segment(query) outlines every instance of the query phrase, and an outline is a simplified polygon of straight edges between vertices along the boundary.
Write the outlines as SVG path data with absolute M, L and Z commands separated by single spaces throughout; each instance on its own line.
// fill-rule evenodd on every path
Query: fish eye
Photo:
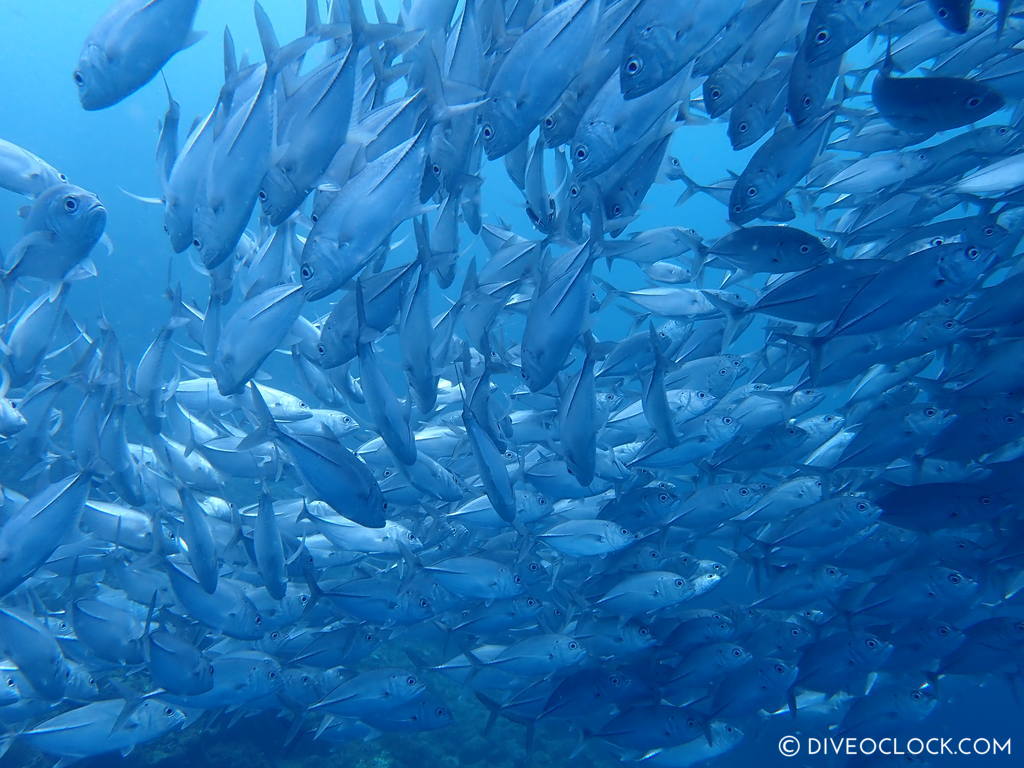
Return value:
M 169 717 L 173 716 L 174 714 L 174 710 L 173 708 L 168 706 L 164 708 L 164 714 Z
M 710 90 L 709 95 L 713 100 L 717 100 L 717 99 L 721 98 L 722 94 L 720 88 L 715 87 Z
M 938 633 L 943 636 L 946 636 L 950 634 L 950 628 L 945 625 L 941 625 L 938 629 Z
M 411 686 L 415 686 L 417 682 L 416 678 L 411 676 L 406 679 L 406 681 L 407 685 Z
M 526 602 L 529 607 L 534 607 L 538 604 L 536 600 L 532 598 L 528 598 Z
M 931 418 L 937 415 L 937 408 L 931 407 L 926 409 L 924 413 L 927 417 Z
M 322 356 L 326 354 L 326 348 L 324 344 L 321 343 L 317 345 L 317 350 L 318 354 Z
M 313 277 L 314 271 L 312 267 L 308 264 L 304 264 L 301 268 L 300 273 L 302 280 L 308 280 Z
M 707 395 L 706 393 L 702 391 L 698 391 L 696 396 L 700 399 L 704 399 L 708 396 Z
M 819 44 L 823 44 L 829 41 L 830 37 L 828 30 L 823 28 L 818 30 L 815 36 L 815 42 Z
M 874 638 L 870 638 L 865 641 L 865 644 L 868 648 L 873 649 L 877 647 L 878 643 Z
M 631 57 L 627 60 L 625 69 L 627 74 L 632 75 L 636 75 L 642 70 L 643 66 L 642 61 L 636 57 Z
M 791 636 L 795 637 L 799 637 L 802 633 L 802 631 L 797 627 L 793 627 L 790 631 Z
M 1004 423 L 1008 424 L 1012 424 L 1016 422 L 1016 418 L 1013 414 L 1009 414 L 1004 417 Z
M 804 244 L 800 246 L 799 250 L 801 254 L 805 254 L 809 253 L 810 249 L 810 247 L 806 244 Z
M 429 601 L 425 598 L 420 598 L 419 603 L 420 607 L 425 608 L 429 607 Z
M 353 422 L 352 421 L 351 417 L 347 416 L 346 416 L 342 419 L 343 423 L 349 424 Z
M 263 622 L 263 620 L 261 616 L 257 615 L 255 618 L 255 624 L 258 626 L 262 626 Z
M 684 587 L 684 583 L 683 579 L 675 579 L 674 581 L 674 585 L 678 588 Z
M 545 128 L 550 129 L 554 127 L 555 121 L 550 117 L 545 118 L 543 123 Z
M 620 528 L 620 534 L 624 536 L 628 536 L 629 535 L 629 531 L 625 528 Z
M 619 205 L 615 205 L 613 208 L 613 214 L 616 218 L 617 217 L 621 216 L 623 212 L 622 207 Z
M 865 502 L 859 502 L 857 505 L 857 510 L 860 511 L 865 511 L 869 508 Z
M 435 176 L 439 176 L 441 172 L 441 168 L 437 163 L 433 163 L 431 167 L 431 171 Z
M 521 577 L 518 575 L 514 575 L 513 580 L 515 584 L 521 584 Z
M 447 710 L 443 707 L 439 707 L 435 709 L 435 715 L 438 717 L 443 717 L 447 714 Z
M 660 493 L 662 494 L 659 494 L 658 499 L 660 502 L 664 503 L 668 501 L 668 495 L 664 493 Z
M 739 490 L 739 495 L 743 496 L 744 497 L 749 496 L 750 492 L 749 488 L 744 487 Z
M 78 209 L 79 205 L 77 200 L 73 197 L 68 196 L 64 201 L 64 207 L 67 212 L 72 213 Z
M 784 674 L 786 670 L 784 666 L 780 664 L 777 664 L 773 667 L 775 671 L 780 674 Z
M 993 502 L 992 501 L 991 497 L 987 496 L 982 496 L 979 500 L 982 505 L 989 505 Z
M 372 642 L 374 639 L 374 637 L 372 633 L 368 633 L 364 635 L 364 641 L 368 642 Z
M 586 160 L 588 153 L 588 149 L 584 146 L 580 145 L 575 149 L 574 154 L 576 160 L 581 161 Z
M 738 647 L 734 647 L 732 651 L 732 655 L 737 658 L 741 657 L 743 655 L 743 651 L 739 648 Z
M 757 196 L 758 192 L 757 188 L 753 186 L 747 187 L 746 193 L 748 197 L 752 198 Z
M 809 95 L 805 95 L 801 101 L 802 105 L 806 108 L 808 108 L 812 105 L 813 101 Z
M 960 575 L 956 573 L 950 573 L 948 577 L 949 582 L 955 585 L 961 583 L 962 579 Z
M 84 85 L 85 81 L 84 77 L 80 71 L 75 71 L 73 74 L 73 79 L 76 84 L 80 87 Z
M 1008 133 L 1008 129 L 1005 127 L 1001 127 L 997 129 L 997 134 L 1000 135 L 1004 135 Z
M 990 236 L 995 233 L 994 232 L 994 228 L 990 226 L 986 226 L 983 232 L 986 236 Z
M 579 647 L 577 642 L 576 641 L 572 641 L 568 644 L 568 648 L 571 650 L 575 650 Z
M 268 677 L 272 680 L 277 679 L 278 676 L 276 671 L 270 671 L 268 675 Z
M 650 633 L 648 628 L 646 627 L 640 627 L 638 631 L 638 634 L 645 637 L 649 635 Z
M 748 131 L 749 127 L 748 123 L 745 120 L 737 124 L 737 129 L 740 133 L 744 133 Z
M 569 188 L 569 192 L 570 196 L 574 198 L 579 196 L 580 192 L 579 186 L 574 184 Z
M 948 320 L 943 323 L 943 327 L 947 329 L 947 330 L 951 330 L 955 327 L 955 323 L 951 320 Z
M 316 214 L 311 214 L 310 217 L 311 222 L 314 223 L 314 224 L 318 222 L 319 218 L 320 217 Z
M 482 135 L 485 140 L 489 140 L 493 138 L 494 134 L 493 128 L 488 124 L 484 124 L 482 131 Z
M 390 469 L 385 469 L 383 473 L 383 477 L 387 478 L 391 476 L 392 472 Z
M 266 202 L 267 198 L 268 198 L 267 193 L 262 188 L 260 191 L 259 189 L 258 197 L 261 202 Z
M 194 247 L 198 250 L 202 250 L 202 243 L 200 239 L 199 238 L 195 238 L 192 242 L 193 247 Z
M 972 247 L 967 250 L 966 254 L 969 260 L 973 261 L 977 259 L 980 255 L 980 251 L 976 248 Z
M 973 96 L 968 98 L 965 103 L 967 107 L 972 108 L 978 107 L 981 103 L 981 98 L 977 96 Z
M 531 562 L 529 566 L 529 570 L 532 572 L 536 572 L 539 570 L 539 566 L 536 562 Z
M 834 568 L 828 568 L 826 571 L 827 575 L 832 576 L 836 576 L 838 571 Z
M 546 497 L 542 496 L 538 496 L 536 501 L 539 506 L 545 506 L 547 503 Z
M 730 425 L 733 423 L 733 419 L 727 416 L 722 418 L 722 423 L 726 425 Z

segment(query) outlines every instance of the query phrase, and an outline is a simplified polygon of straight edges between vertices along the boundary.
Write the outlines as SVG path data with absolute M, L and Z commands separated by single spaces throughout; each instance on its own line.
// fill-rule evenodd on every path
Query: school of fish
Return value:
M 367 16 L 360 0 L 306 0 L 304 35 L 283 42 L 259 1 L 236 20 L 259 31 L 261 61 L 239 57 L 225 29 L 223 87 L 179 143 L 181 111 L 170 90 L 155 154 L 165 232 L 152 237 L 209 277 L 209 295 L 190 298 L 169 284 L 166 324 L 138 360 L 125 358 L 110 322 L 67 307 L 77 282 L 92 277 L 115 210 L 29 150 L 0 140 L 0 186 L 25 197 L 21 237 L 3 246 L 0 421 L 0 755 L 17 743 L 63 764 L 121 751 L 223 714 L 279 713 L 290 744 L 335 743 L 450 726 L 454 714 L 436 682 L 448 676 L 474 704 L 526 728 L 555 720 L 579 741 L 633 765 L 680 767 L 712 761 L 781 719 L 795 732 L 811 719 L 835 734 L 882 733 L 941 711 L 948 679 L 1019 679 L 1024 665 L 1024 267 L 1017 249 L 1024 227 L 1024 21 L 1011 0 L 404 0 L 400 14 Z M 94 24 L 71 79 L 85 110 L 101 110 L 130 97 L 203 36 L 193 28 L 200 0 L 119 0 Z M 739 151 L 757 146 L 740 172 L 698 181 L 675 156 L 713 126 Z M 645 228 L 644 199 L 656 183 L 715 207 L 724 237 L 680 213 L 677 226 Z M 491 202 L 513 193 L 532 226 L 513 231 Z M 610 312 L 629 319 L 630 331 L 613 337 L 601 329 Z

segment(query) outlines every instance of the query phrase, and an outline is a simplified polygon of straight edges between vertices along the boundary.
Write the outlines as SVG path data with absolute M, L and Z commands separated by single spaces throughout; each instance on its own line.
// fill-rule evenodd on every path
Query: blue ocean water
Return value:
M 167 322 L 167 291 L 180 284 L 183 297 L 204 308 L 210 287 L 193 253 L 174 254 L 162 229 L 162 207 L 142 203 L 125 192 L 152 197 L 161 193 L 153 154 L 167 97 L 159 77 L 113 107 L 90 113 L 80 107 L 71 77 L 83 39 L 108 4 L 105 0 L 65 2 L 0 1 L 0 28 L 6 31 L 0 62 L 4 106 L 0 114 L 0 137 L 39 155 L 103 201 L 112 252 L 94 251 L 98 276 L 75 283 L 66 308 L 91 333 L 103 322 L 114 330 L 131 369 Z M 79 766 L 233 767 L 338 765 L 365 766 L 544 766 L 620 764 L 622 755 L 600 739 L 584 738 L 582 729 L 548 719 L 527 725 L 512 716 L 494 718 L 468 687 L 426 670 L 428 687 L 452 710 L 453 725 L 423 734 L 398 732 L 336 745 L 307 737 L 286 745 L 294 715 L 285 708 L 217 709 L 196 715 L 189 727 L 140 745 L 126 755 L 106 754 L 84 758 Z M 898 732 L 907 737 L 1022 738 L 1019 666 L 1005 673 L 946 677 L 930 682 L 940 703 L 926 720 L 907 724 Z M 805 754 L 790 758 L 779 754 L 779 738 L 791 733 L 802 739 L 840 736 L 824 704 L 820 713 L 760 715 L 745 721 L 743 742 L 713 762 L 715 766 L 916 765 L 1015 765 L 1018 756 L 847 757 Z M 194 28 L 208 32 L 204 40 L 173 58 L 162 71 L 181 109 L 183 129 L 210 109 L 222 84 L 221 30 L 230 24 L 238 50 L 259 61 L 260 47 L 248 2 L 207 0 L 201 4 Z M 683 184 L 661 180 L 653 185 L 627 234 L 667 226 L 693 228 L 709 244 L 733 230 L 723 204 L 699 193 L 677 206 Z M 692 122 L 676 130 L 669 150 L 691 177 L 707 184 L 743 170 L 757 146 L 734 152 L 721 121 L 703 121 L 696 113 Z M 384 629 L 393 636 L 362 667 L 409 667 L 408 647 L 437 664 L 465 649 L 430 621 L 418 626 Z M 504 226 L 525 237 L 538 237 L 524 209 L 523 197 L 497 159 L 482 166 L 481 208 L 485 223 Z M 691 602 L 693 607 L 739 612 L 761 594 L 756 580 L 743 576 L 725 580 L 715 591 Z M 593 317 L 593 332 L 600 340 L 620 340 L 646 325 L 616 302 L 603 301 Z M 463 226 L 458 275 L 451 288 L 433 294 L 431 312 L 440 312 L 458 297 L 469 260 L 486 261 L 487 248 Z M 282 42 L 300 36 L 304 11 L 299 0 L 264 0 Z M 29 722 L 2 723 L 13 742 L 0 766 L 50 766 L 56 758 L 40 753 L 16 737 Z M 0 249 L 7 253 L 21 235 L 22 221 L 15 215 L 27 199 L 0 189 Z M 268 384 L 309 398 L 287 354 L 273 354 L 262 367 Z M 595 271 L 621 291 L 650 285 L 636 265 L 622 260 Z M 388 266 L 404 263 L 415 257 L 413 233 L 407 221 L 396 234 Z M 381 340 L 378 353 L 394 386 L 403 381 L 395 338 Z M 744 334 L 729 351 L 756 356 L 765 344 L 759 328 Z M 849 389 L 828 389 L 819 411 L 843 409 Z M 722 558 L 721 542 L 697 541 L 688 546 L 697 557 Z M 2 482 L 30 496 L 39 490 L 38 479 L 22 482 L 5 471 Z M 795 224 L 813 232 L 819 220 L 810 206 L 799 205 Z M 866 67 L 885 44 L 878 38 L 856 50 Z M 329 312 L 333 298 L 303 309 L 310 320 Z M 239 483 L 236 505 L 255 503 L 253 488 Z M 716 288 L 724 272 L 710 267 L 702 287 Z M 916 554 L 923 566 L 931 565 L 926 534 Z M 521 331 L 522 318 L 511 317 L 505 342 Z M 389 20 L 398 16 L 398 0 L 380 3 Z M 132 416 L 130 435 L 142 442 L 142 424 Z M 893 725 L 880 713 L 877 735 L 887 735 Z M 1007 110 L 985 121 L 993 125 L 1013 119 Z M 904 578 L 896 571 L 877 577 L 881 583 Z M 97 667 L 96 678 L 113 675 L 108 664 Z M 652 754 L 629 765 L 654 764 Z M 71 422 L 75 412 L 69 407 L 63 418 Z M 994 574 L 982 564 L 983 577 Z

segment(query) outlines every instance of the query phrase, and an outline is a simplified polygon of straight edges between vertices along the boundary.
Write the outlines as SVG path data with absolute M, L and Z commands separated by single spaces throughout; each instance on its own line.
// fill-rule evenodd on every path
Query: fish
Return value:
M 0 139 L 0 187 L 15 193 L 33 198 L 37 197 L 50 188 L 67 182 L 66 176 L 44 160 L 31 152 L 6 140 Z
M 890 72 L 891 60 L 887 59 L 890 63 L 883 67 L 872 83 L 872 100 L 880 115 L 889 123 L 900 130 L 931 134 L 971 124 L 992 114 L 1003 106 L 1005 100 L 997 91 L 984 83 L 965 78 L 945 77 L 893 77 Z
M 591 47 L 602 4 L 596 0 L 571 0 L 554 8 L 537 20 L 517 39 L 494 73 L 485 102 L 480 111 L 480 134 L 487 157 L 492 160 L 503 157 L 524 140 L 530 132 L 554 106 L 572 78 L 571 62 L 583 59 Z
M 104 109 L 119 103 L 153 79 L 174 55 L 198 42 L 204 36 L 192 29 L 200 0 L 117 0 L 89 31 L 84 42 L 77 66 L 72 76 L 82 108 L 92 111 Z
M 82 264 L 103 235 L 107 221 L 107 210 L 95 194 L 74 185 L 59 183 L 41 193 L 26 212 L 23 235 L 5 256 L 3 280 L 9 282 L 25 277 L 38 279 L 54 285 L 70 278 L 70 273 Z

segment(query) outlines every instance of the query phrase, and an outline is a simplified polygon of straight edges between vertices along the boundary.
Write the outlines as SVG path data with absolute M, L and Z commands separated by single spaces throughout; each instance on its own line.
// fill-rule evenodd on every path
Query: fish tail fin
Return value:
M 775 332 L 775 336 L 794 346 L 804 349 L 808 354 L 808 372 L 806 382 L 813 385 L 820 374 L 822 353 L 827 337 L 800 336 L 796 334 L 780 332 Z
M 482 692 L 477 691 L 475 694 L 476 698 L 488 709 L 488 719 L 483 731 L 484 736 L 488 735 L 494 726 L 503 709 L 502 705 Z M 471 655 L 467 653 L 467 659 Z
M 401 25 L 382 22 L 371 24 L 368 20 L 361 0 L 348 0 L 349 17 L 348 21 L 351 29 L 352 44 L 354 48 L 358 49 L 372 43 L 378 42 L 404 34 L 406 30 Z
M 685 188 L 676 201 L 675 205 L 679 206 L 685 203 L 699 192 L 707 188 L 698 183 L 681 169 L 675 177 L 684 183 Z
M 263 443 L 272 440 L 279 430 L 271 412 L 257 386 L 254 382 L 250 382 L 250 395 L 253 411 L 257 421 L 257 427 L 238 443 L 236 450 L 245 451 Z
M 304 53 L 318 41 L 316 36 L 305 35 L 282 46 L 279 41 L 270 19 L 260 2 L 256 0 L 254 4 L 254 13 L 257 29 L 267 68 L 266 78 L 268 82 L 273 82 L 273 78 L 288 64 L 302 57 Z
M 322 25 L 318 0 L 306 0 L 305 9 L 305 31 L 307 35 L 316 34 Z
M 729 347 L 739 334 L 740 326 L 748 314 L 748 308 L 727 299 L 711 291 L 704 290 L 703 293 L 710 303 L 726 317 L 726 327 L 723 335 L 722 346 L 723 351 Z
M 18 734 L 6 731 L 0 734 L 0 758 L 4 757 L 16 739 Z
M 282 746 L 286 747 L 294 742 L 301 732 L 305 724 L 305 714 L 299 711 L 293 719 L 285 736 Z
M 431 46 L 424 57 L 423 68 L 423 87 L 428 95 L 435 121 L 443 122 L 461 114 L 473 111 L 485 103 L 484 93 L 478 89 L 452 81 L 445 80 L 443 74 L 438 52 Z
M 310 591 L 310 599 L 309 604 L 306 609 L 307 612 L 320 601 L 322 600 L 326 593 L 319 585 L 315 571 L 312 567 L 303 568 L 303 574 L 308 587 Z M 305 549 L 305 545 L 301 544 L 296 554 L 296 557 L 300 556 Z
M 403 651 L 417 669 L 422 670 L 430 670 L 434 665 L 430 664 L 428 660 L 416 650 L 408 647 L 403 649 Z
M 280 49 L 280 44 L 270 19 L 268 15 L 259 0 L 254 3 L 254 14 L 258 33 L 265 60 L 269 66 L 271 61 L 275 59 Z

